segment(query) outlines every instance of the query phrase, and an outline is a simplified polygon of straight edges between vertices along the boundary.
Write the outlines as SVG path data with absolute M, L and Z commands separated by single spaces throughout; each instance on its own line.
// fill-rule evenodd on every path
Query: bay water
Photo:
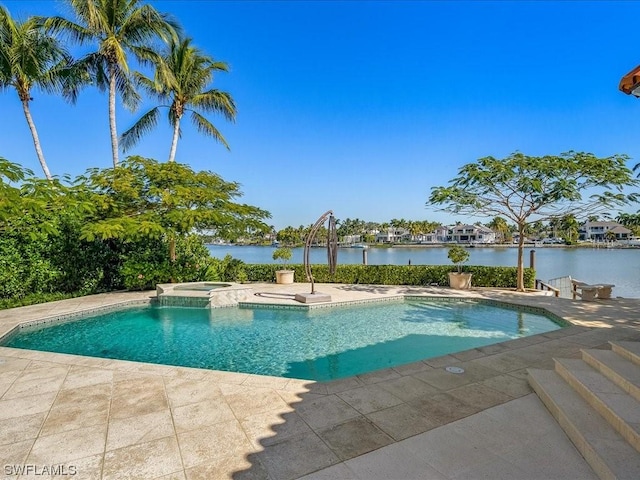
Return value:
M 575 248 L 526 246 L 525 251 L 525 266 L 529 266 L 530 251 L 535 249 L 536 277 L 544 281 L 569 275 L 573 278 L 589 283 L 605 283 L 614 284 L 613 296 L 632 298 L 640 298 L 640 249 L 593 248 L 585 247 Z M 444 247 L 420 247 L 366 248 L 368 265 L 417 265 L 452 265 L 447 256 L 448 249 Z M 221 258 L 228 254 L 247 263 L 275 263 L 271 256 L 276 247 L 266 246 L 208 245 L 212 257 Z M 509 247 L 477 247 L 469 249 L 470 257 L 468 265 L 501 266 L 517 266 L 517 249 Z M 363 248 L 338 248 L 338 264 L 363 264 Z M 311 263 L 327 264 L 326 248 L 313 248 L 310 253 Z M 290 263 L 297 264 L 303 263 L 303 248 L 292 248 L 293 256 Z

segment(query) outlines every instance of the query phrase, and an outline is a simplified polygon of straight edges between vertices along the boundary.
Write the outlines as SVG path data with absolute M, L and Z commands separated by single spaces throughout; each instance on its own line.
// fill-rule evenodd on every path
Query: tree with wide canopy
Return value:
M 433 187 L 427 205 L 439 206 L 450 213 L 495 217 L 501 216 L 515 223 L 519 234 L 517 270 L 517 291 L 525 291 L 523 258 L 524 242 L 527 226 L 536 221 L 543 221 L 571 214 L 581 217 L 609 210 L 615 206 L 625 205 L 637 199 L 637 194 L 625 194 L 623 189 L 638 183 L 633 177 L 632 172 L 626 165 L 628 157 L 624 155 L 614 155 L 607 157 L 597 157 L 593 154 L 570 151 L 557 156 L 529 156 L 516 152 L 501 160 L 488 156 L 460 168 L 456 177 L 449 182 L 449 186 Z
M 241 194 L 239 183 L 225 181 L 217 174 L 207 171 L 195 172 L 187 165 L 176 162 L 160 163 L 155 160 L 134 156 L 124 161 L 119 168 L 99 169 L 90 169 L 87 174 L 78 180 L 87 186 L 89 198 L 96 207 L 96 215 L 83 227 L 82 238 L 91 241 L 96 238 L 106 239 L 115 238 L 124 239 L 167 238 L 169 246 L 169 258 L 172 263 L 176 260 L 176 239 L 194 232 L 205 230 L 215 233 L 218 238 L 236 238 L 248 230 L 268 231 L 269 227 L 264 221 L 271 214 L 259 208 L 234 202 Z

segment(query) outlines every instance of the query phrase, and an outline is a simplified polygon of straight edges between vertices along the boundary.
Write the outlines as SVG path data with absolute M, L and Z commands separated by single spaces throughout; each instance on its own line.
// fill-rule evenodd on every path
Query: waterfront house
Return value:
M 419 242 L 422 243 L 445 243 L 448 241 L 447 238 L 448 232 L 450 227 L 444 226 L 439 226 L 432 232 L 425 234 L 420 235 Z
M 496 234 L 490 229 L 481 225 L 475 225 L 462 224 L 449 227 L 447 234 L 447 242 L 464 243 L 477 243 L 488 244 L 496 242 Z
M 352 235 L 347 235 L 343 236 L 341 240 L 341 244 L 345 245 L 349 245 L 361 243 L 362 241 L 362 235 L 356 234 Z
M 395 228 L 391 227 L 385 231 L 381 231 L 376 234 L 375 239 L 377 243 L 397 243 L 408 242 L 412 240 L 412 236 L 408 230 L 404 228 Z
M 579 234 L 580 240 L 604 241 L 609 240 L 607 232 L 612 232 L 615 236 L 615 240 L 628 240 L 632 235 L 632 231 L 616 222 L 610 221 L 587 221 L 580 227 Z

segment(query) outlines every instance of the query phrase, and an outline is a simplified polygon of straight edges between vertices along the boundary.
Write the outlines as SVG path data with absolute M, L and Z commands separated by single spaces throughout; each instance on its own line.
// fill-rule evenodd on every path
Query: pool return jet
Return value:
M 295 300 L 302 303 L 307 303 L 330 302 L 332 296 L 315 291 L 315 284 L 311 269 L 310 259 L 309 258 L 311 245 L 313 244 L 318 231 L 328 218 L 327 252 L 330 275 L 334 275 L 336 269 L 337 261 L 338 243 L 335 217 L 330 209 L 322 215 L 315 223 L 312 227 L 306 239 L 303 256 L 304 265 L 307 281 L 311 282 L 311 293 L 295 294 Z

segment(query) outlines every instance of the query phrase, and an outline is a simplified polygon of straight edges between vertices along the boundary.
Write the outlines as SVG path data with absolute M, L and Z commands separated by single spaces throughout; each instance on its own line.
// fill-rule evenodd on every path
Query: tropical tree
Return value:
M 119 161 L 116 116 L 116 95 L 120 94 L 123 104 L 132 111 L 137 107 L 140 97 L 136 91 L 132 82 L 128 54 L 131 53 L 140 63 L 158 62 L 160 56 L 154 47 L 154 42 L 159 39 L 167 43 L 176 38 L 179 30 L 178 24 L 168 16 L 157 11 L 150 5 L 143 4 L 141 0 L 67 0 L 75 14 L 77 23 L 71 20 L 57 16 L 41 20 L 50 30 L 67 34 L 74 41 L 82 45 L 88 43 L 97 43 L 97 50 L 87 55 L 82 59 L 82 63 L 91 74 L 96 85 L 102 91 L 107 90 L 109 99 L 109 122 L 113 165 L 117 168 Z
M 539 220 L 537 220 L 530 225 L 530 234 L 535 236 L 538 239 L 546 237 L 547 229 L 543 222 Z
M 195 47 L 191 45 L 191 38 L 186 38 L 176 42 L 172 42 L 169 50 L 156 65 L 155 77 L 151 79 L 140 73 L 136 74 L 137 83 L 149 94 L 156 97 L 162 104 L 153 108 L 146 113 L 129 129 L 122 136 L 122 146 L 124 151 L 135 145 L 143 135 L 147 133 L 157 125 L 160 107 L 167 107 L 169 122 L 174 129 L 168 161 L 174 162 L 178 140 L 181 136 L 180 122 L 184 114 L 189 111 L 192 122 L 198 131 L 215 139 L 229 149 L 226 140 L 216 127 L 199 112 L 212 113 L 220 113 L 229 121 L 235 121 L 236 109 L 234 101 L 229 93 L 208 87 L 217 72 L 228 72 L 228 65 L 223 62 L 215 61 Z
M 616 218 L 616 221 L 627 228 L 632 229 L 633 234 L 637 236 L 640 235 L 640 213 L 632 214 L 628 213 L 624 213 L 620 212 Z
M 303 242 L 303 238 L 298 230 L 291 226 L 287 226 L 287 227 L 277 232 L 276 239 L 283 245 L 288 246 L 292 246 L 299 245 Z
M 497 236 L 499 239 L 500 243 L 504 243 L 510 235 L 509 225 L 506 220 L 502 217 L 496 216 L 486 225 L 491 229 L 496 232 Z
M 154 160 L 140 157 L 129 157 L 118 169 L 90 169 L 85 177 L 79 179 L 89 187 L 91 201 L 96 207 L 96 213 L 82 230 L 82 238 L 91 241 L 96 238 L 109 239 L 137 240 L 147 238 L 166 238 L 169 246 L 169 260 L 172 264 L 176 259 L 176 240 L 185 238 L 195 230 L 208 230 L 214 232 L 217 238 L 238 238 L 249 230 L 269 230 L 263 220 L 270 217 L 269 213 L 256 207 L 237 203 L 233 200 L 241 196 L 238 183 L 224 181 L 220 176 L 208 171 L 195 172 L 189 166 L 175 162 L 161 164 Z
M 527 226 L 532 222 L 541 221 L 568 214 L 583 215 L 596 214 L 617 205 L 623 205 L 636 200 L 637 194 L 625 195 L 622 190 L 627 186 L 638 185 L 630 170 L 626 167 L 627 155 L 617 155 L 601 158 L 589 153 L 570 152 L 555 156 L 532 157 L 517 152 L 503 159 L 485 157 L 461 167 L 449 186 L 433 188 L 427 205 L 441 205 L 443 210 L 458 214 L 494 216 L 502 216 L 516 223 L 519 232 L 517 275 L 517 291 L 524 291 L 524 239 Z M 594 192 L 588 198 L 582 198 L 585 191 Z
M 52 177 L 44 156 L 35 123 L 32 117 L 30 107 L 34 87 L 48 93 L 63 93 L 65 98 L 71 101 L 75 100 L 75 89 L 69 88 L 71 57 L 58 40 L 41 29 L 36 18 L 32 17 L 23 22 L 13 19 L 7 9 L 0 5 L 0 89 L 14 88 L 17 93 L 23 108 L 24 115 L 31 133 L 36 153 L 45 176 L 50 181 Z
M 560 225 L 564 233 L 565 240 L 569 244 L 576 242 L 578 238 L 580 224 L 575 214 L 570 213 L 561 217 L 560 221 Z

